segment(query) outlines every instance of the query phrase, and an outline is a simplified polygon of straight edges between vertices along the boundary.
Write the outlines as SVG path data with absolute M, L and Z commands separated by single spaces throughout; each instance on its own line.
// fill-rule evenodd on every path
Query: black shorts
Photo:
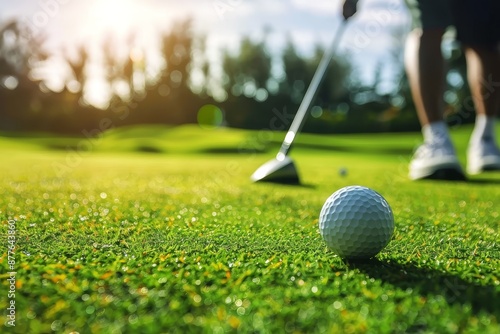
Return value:
M 451 26 L 455 27 L 457 34 L 457 40 L 467 45 L 478 45 L 488 47 L 496 48 L 500 42 L 500 0 L 406 0 L 409 8 L 412 15 L 414 27 L 424 29 L 445 29 Z

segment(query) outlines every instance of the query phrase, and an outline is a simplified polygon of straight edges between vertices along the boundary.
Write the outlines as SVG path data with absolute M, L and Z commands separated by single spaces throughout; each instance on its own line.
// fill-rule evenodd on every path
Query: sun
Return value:
M 147 18 L 145 14 L 144 7 L 139 0 L 93 0 L 89 9 L 89 15 L 92 19 L 88 28 L 92 30 L 95 34 L 101 34 L 110 33 L 117 36 L 124 36 L 135 30 L 142 22 L 147 22 Z

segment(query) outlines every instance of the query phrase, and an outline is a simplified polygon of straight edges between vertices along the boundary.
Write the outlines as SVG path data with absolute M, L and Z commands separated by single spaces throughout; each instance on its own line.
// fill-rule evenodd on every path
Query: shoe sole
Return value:
M 423 180 L 427 179 L 436 180 L 451 180 L 449 181 L 458 180 L 467 180 L 464 172 L 457 160 L 454 159 L 442 160 L 439 164 L 433 164 L 418 168 L 412 168 L 410 165 L 410 172 L 409 176 L 411 180 Z
M 470 166 L 467 168 L 467 172 L 472 175 L 476 175 L 481 173 L 484 172 L 491 172 L 500 171 L 500 161 L 496 160 L 490 162 L 488 162 L 478 166 Z
M 500 165 L 496 165 L 494 166 L 485 166 L 483 169 L 484 172 L 491 172 L 500 171 Z
M 436 170 L 432 173 L 429 175 L 413 180 L 435 180 L 456 181 L 466 181 L 467 179 L 465 175 L 462 171 L 455 168 L 442 168 Z

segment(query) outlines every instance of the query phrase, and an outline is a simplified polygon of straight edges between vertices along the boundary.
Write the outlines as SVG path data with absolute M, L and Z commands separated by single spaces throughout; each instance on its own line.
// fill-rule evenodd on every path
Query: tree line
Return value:
M 54 52 L 46 49 L 46 40 L 43 35 L 33 36 L 26 33 L 26 27 L 16 20 L 0 25 L 0 131 L 43 131 L 79 135 L 94 129 L 106 129 L 110 127 L 139 124 L 166 124 L 175 125 L 199 122 L 199 110 L 208 105 L 220 111 L 223 116 L 223 125 L 237 128 L 285 130 L 290 124 L 324 51 L 319 44 L 311 56 L 302 56 L 290 38 L 279 55 L 270 54 L 265 33 L 259 41 L 243 35 L 237 52 L 222 50 L 219 74 L 215 74 L 214 65 L 206 56 L 206 37 L 193 32 L 191 20 L 187 19 L 175 23 L 170 30 L 160 36 L 160 52 L 163 64 L 156 74 L 147 73 L 147 59 L 134 46 L 134 37 L 130 38 L 129 52 L 126 57 L 116 54 L 111 41 L 102 46 L 103 59 L 100 65 L 104 70 L 105 80 L 110 88 L 109 103 L 102 108 L 90 104 L 85 92 L 90 80 L 88 68 L 91 61 L 87 47 L 81 46 L 75 55 L 65 57 L 64 61 L 69 73 L 61 89 L 52 90 L 47 87 L 43 78 L 34 75 L 44 61 L 50 58 Z M 381 95 L 377 90 L 381 69 L 375 74 L 374 84 L 363 83 L 348 55 L 336 56 L 331 65 L 312 109 L 312 114 L 303 131 L 330 133 L 396 131 L 418 130 L 419 126 L 402 66 L 402 53 L 395 48 L 392 57 L 400 75 L 396 80 L 397 90 Z M 465 69 L 462 55 L 451 58 L 454 78 L 449 85 L 447 111 L 461 122 L 466 120 L 463 103 L 465 85 L 456 78 L 465 78 Z

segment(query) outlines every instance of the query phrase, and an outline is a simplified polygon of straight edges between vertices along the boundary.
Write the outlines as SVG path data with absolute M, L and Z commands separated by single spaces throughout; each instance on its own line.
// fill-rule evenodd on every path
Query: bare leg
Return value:
M 441 29 L 433 29 L 429 30 L 415 30 L 408 36 L 405 53 L 405 60 L 406 70 L 419 119 L 422 126 L 435 122 L 443 120 L 443 99 L 445 76 L 445 68 L 444 61 L 441 50 L 441 41 L 445 30 Z
M 424 142 L 415 152 L 409 167 L 409 177 L 414 180 L 429 178 L 453 180 L 463 180 L 465 177 L 459 162 L 456 156 L 454 148 L 449 136 L 447 126 L 443 119 L 443 110 L 444 103 L 443 99 L 445 76 L 445 68 L 443 56 L 441 50 L 441 42 L 445 29 L 427 29 L 423 31 L 415 30 L 409 35 L 406 46 L 405 61 L 407 74 L 414 102 L 421 125 Z
M 500 107 L 500 54 L 491 50 L 479 47 L 467 46 L 465 52 L 467 62 L 468 76 L 468 80 L 477 114 L 493 117 L 497 114 Z
M 482 47 L 472 46 L 465 46 L 465 52 L 468 72 L 468 80 L 477 115 L 473 133 L 470 139 L 468 153 L 468 171 L 472 174 L 477 174 L 489 170 L 500 170 L 500 151 L 496 145 L 495 134 L 495 118 L 500 108 L 500 53 Z

